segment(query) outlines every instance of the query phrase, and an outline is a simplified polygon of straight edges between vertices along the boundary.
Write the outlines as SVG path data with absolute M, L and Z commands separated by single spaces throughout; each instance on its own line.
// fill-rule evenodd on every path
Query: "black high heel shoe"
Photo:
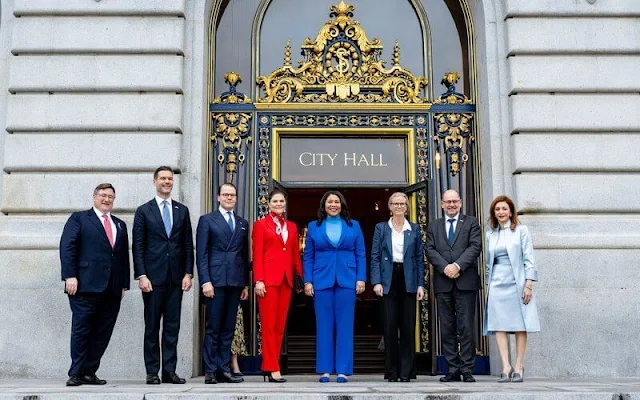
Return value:
M 284 378 L 281 378 L 283 377 L 277 379 L 272 376 L 271 373 L 272 372 L 264 372 L 263 375 L 263 381 L 266 382 L 268 377 L 268 382 L 273 383 L 284 383 L 288 381 Z

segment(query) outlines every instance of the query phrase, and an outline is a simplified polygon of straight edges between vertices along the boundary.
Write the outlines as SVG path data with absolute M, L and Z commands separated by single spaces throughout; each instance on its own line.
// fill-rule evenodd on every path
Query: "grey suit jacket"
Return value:
M 477 267 L 477 260 L 482 248 L 482 233 L 476 218 L 460 214 L 456 227 L 453 244 L 449 245 L 445 229 L 446 223 L 445 218 L 438 219 L 429 223 L 428 227 L 426 248 L 427 258 L 434 268 L 434 293 L 440 293 L 452 291 L 454 286 L 461 290 L 479 290 L 481 285 Z M 444 273 L 445 266 L 452 263 L 457 263 L 460 267 L 460 276 L 455 279 L 448 278 Z

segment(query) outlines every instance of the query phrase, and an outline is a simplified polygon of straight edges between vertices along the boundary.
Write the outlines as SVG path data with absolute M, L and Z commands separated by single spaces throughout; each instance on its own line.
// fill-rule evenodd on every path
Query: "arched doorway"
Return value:
M 480 200 L 475 102 L 475 60 L 472 29 L 469 25 L 469 11 L 466 1 L 408 1 L 385 11 L 390 2 L 380 1 L 380 7 L 372 7 L 371 2 L 355 1 L 351 4 L 320 0 L 312 5 L 332 12 L 322 15 L 292 0 L 256 0 L 250 36 L 246 33 L 248 10 L 239 11 L 233 2 L 222 3 L 212 43 L 211 81 L 217 95 L 211 104 L 210 199 L 216 199 L 215 188 L 223 181 L 232 180 L 243 189 L 238 209 L 252 221 L 265 213 L 264 197 L 274 180 L 283 182 L 294 198 L 310 199 L 317 190 L 338 186 L 354 193 L 353 198 L 377 211 L 386 204 L 385 194 L 424 181 L 428 181 L 428 189 L 421 187 L 415 195 L 411 217 L 425 227 L 428 221 L 439 216 L 439 193 L 449 188 L 459 189 L 465 202 L 463 212 L 478 216 Z M 315 170 L 315 174 L 291 177 L 290 155 L 310 144 L 336 147 L 336 137 L 352 140 L 339 145 L 359 147 L 368 138 L 381 143 L 387 139 L 402 142 L 404 176 L 380 180 L 378 175 L 339 182 L 322 178 L 324 171 Z M 439 337 L 432 298 L 420 304 L 415 348 L 421 354 L 419 369 L 423 372 L 438 371 Z M 252 321 L 244 321 L 253 357 L 260 354 L 259 320 L 253 303 L 246 304 L 245 315 L 253 315 Z M 313 336 L 308 312 L 297 313 L 294 308 L 292 327 L 301 328 L 297 322 L 305 321 L 300 332 Z M 373 345 L 379 336 L 372 317 L 361 322 L 366 328 L 362 340 Z M 303 227 L 315 214 L 315 203 L 312 211 L 299 207 L 292 209 Z M 366 32 L 377 39 L 368 39 L 362 28 L 359 41 L 349 29 L 364 26 L 367 19 Z M 290 340 L 283 350 L 285 363 L 291 362 L 291 350 L 297 346 Z M 478 330 L 478 352 L 488 356 L 488 347 Z M 362 216 L 373 224 L 385 217 L 369 211 Z M 363 306 L 363 315 L 375 315 L 375 306 Z M 365 11 L 359 25 L 354 16 L 357 8 Z M 303 60 L 294 63 L 293 53 L 302 50 Z M 398 39 L 400 29 L 388 29 L 401 25 L 408 36 Z M 366 155 L 382 155 L 384 144 Z M 224 74 L 232 64 L 242 73 Z M 239 75 L 252 78 L 242 84 Z M 378 38 L 377 27 L 387 27 L 380 30 L 383 38 Z M 307 371 L 302 366 L 292 372 Z M 365 157 L 369 166 L 376 163 Z M 365 346 L 363 354 L 372 350 Z

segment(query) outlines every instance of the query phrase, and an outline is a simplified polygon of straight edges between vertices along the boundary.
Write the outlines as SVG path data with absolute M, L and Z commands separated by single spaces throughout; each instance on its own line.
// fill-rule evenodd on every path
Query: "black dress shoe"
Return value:
M 235 377 L 242 377 L 244 376 L 242 372 L 231 372 L 231 375 Z
M 264 372 L 263 375 L 265 381 L 267 381 L 267 377 L 268 378 L 268 382 L 273 383 L 283 383 L 287 382 L 287 379 L 281 377 L 279 378 L 274 378 L 271 373 L 272 372 Z M 327 383 L 328 381 L 328 380 L 326 381 Z M 320 381 L 323 382 L 325 382 L 324 381 Z
M 162 379 L 162 383 L 182 384 L 186 384 L 186 379 L 180 377 L 175 373 L 171 373 L 167 375 L 163 375 Z
M 95 385 L 104 385 L 108 382 L 105 380 L 99 379 L 95 374 L 93 375 L 85 375 L 80 377 L 80 381 L 84 384 Z
M 400 378 L 400 381 L 403 382 L 410 382 L 410 378 Z
M 459 373 L 448 372 L 445 376 L 440 378 L 439 381 L 442 382 L 448 382 L 461 381 L 461 377 Z
M 398 382 L 398 379 L 396 378 L 388 378 L 388 380 L 387 378 L 388 382 Z
M 218 381 L 228 383 L 240 383 L 244 381 L 245 380 L 241 377 L 236 377 L 232 376 L 230 372 L 225 372 L 218 374 L 217 379 Z
M 208 373 L 210 372 L 206 373 L 205 374 L 205 384 L 217 384 L 217 381 L 214 373 Z
M 147 374 L 146 379 L 146 384 L 160 384 L 161 382 L 160 378 L 155 374 Z
M 79 386 L 83 384 L 78 376 L 70 376 L 66 382 L 66 386 Z
M 472 372 L 465 372 L 461 375 L 463 375 L 463 382 L 467 382 L 468 383 L 473 382 L 477 382 L 471 373 Z

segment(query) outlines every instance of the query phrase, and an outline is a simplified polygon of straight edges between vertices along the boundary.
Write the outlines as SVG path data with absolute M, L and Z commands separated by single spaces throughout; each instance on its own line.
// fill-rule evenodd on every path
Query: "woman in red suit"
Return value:
M 252 235 L 253 259 L 253 276 L 261 321 L 262 333 L 262 364 L 261 368 L 270 382 L 287 382 L 280 374 L 279 358 L 294 282 L 294 274 L 302 275 L 297 226 L 292 222 L 284 219 L 286 204 L 284 193 L 276 189 L 269 194 L 269 214 L 254 223 Z

